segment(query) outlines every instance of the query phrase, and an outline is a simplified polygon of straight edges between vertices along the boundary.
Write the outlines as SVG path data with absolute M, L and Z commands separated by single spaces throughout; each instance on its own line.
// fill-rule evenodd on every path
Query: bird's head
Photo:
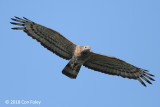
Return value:
M 82 53 L 85 54 L 89 53 L 91 48 L 89 47 L 91 46 L 82 46 Z

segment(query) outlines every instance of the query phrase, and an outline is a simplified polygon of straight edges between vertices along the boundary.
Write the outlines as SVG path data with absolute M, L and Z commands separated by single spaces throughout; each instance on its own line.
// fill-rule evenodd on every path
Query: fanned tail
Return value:
M 71 60 L 65 67 L 62 72 L 63 74 L 69 77 L 69 78 L 76 79 L 77 76 L 81 67 L 82 66 L 77 64 L 73 64 L 72 65 Z

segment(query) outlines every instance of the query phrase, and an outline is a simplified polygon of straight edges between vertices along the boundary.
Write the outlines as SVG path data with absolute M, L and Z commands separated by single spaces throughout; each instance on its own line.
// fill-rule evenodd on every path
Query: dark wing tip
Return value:
M 14 16 L 15 18 L 20 19 L 22 19 L 16 16 Z
M 16 16 L 13 17 L 15 18 L 11 18 L 11 20 L 16 21 L 21 23 L 32 22 L 32 21 L 24 17 L 22 18 L 20 18 Z
M 30 21 L 26 18 L 23 19 L 23 18 L 19 18 L 20 17 L 14 16 L 14 18 L 11 18 L 11 20 L 15 21 L 15 22 L 9 22 L 14 25 L 22 26 L 22 27 L 14 27 L 14 28 L 10 28 L 15 30 L 24 30 L 25 26 L 26 23 Z M 16 22 L 16 23 L 15 23 Z
M 21 30 L 19 28 L 15 27 L 16 28 L 12 28 L 10 29 L 17 30 Z
M 144 75 L 139 76 L 144 80 L 150 84 L 152 84 L 147 78 L 146 79 Z
M 24 26 L 26 24 L 21 23 L 9 22 L 14 25 Z
M 10 29 L 17 30 L 24 30 L 24 27 L 15 27 L 13 28 Z
M 142 80 L 142 79 L 146 81 L 147 83 L 152 84 L 149 80 L 156 81 L 154 79 L 149 76 L 153 76 L 151 77 L 155 76 L 149 73 L 148 74 L 148 70 L 141 69 L 141 73 L 143 73 L 136 79 L 140 82 L 141 82 L 142 85 L 146 86 L 146 85 Z
M 142 72 L 150 76 L 153 76 L 154 78 L 155 75 L 148 73 L 150 71 L 142 69 L 140 70 L 144 71 Z
M 25 17 L 22 17 L 26 20 L 30 20 Z
M 154 79 L 150 77 L 149 79 L 153 81 L 156 81 Z
M 153 84 L 148 80 L 147 81 L 149 84 Z
M 154 79 L 144 73 L 143 75 L 147 78 L 153 81 L 156 81 Z
M 10 19 L 15 21 L 15 19 L 14 18 L 10 18 Z
M 146 87 L 147 87 L 145 83 L 143 81 L 141 84 Z
M 144 86 L 147 87 L 145 83 L 139 78 L 136 79 Z

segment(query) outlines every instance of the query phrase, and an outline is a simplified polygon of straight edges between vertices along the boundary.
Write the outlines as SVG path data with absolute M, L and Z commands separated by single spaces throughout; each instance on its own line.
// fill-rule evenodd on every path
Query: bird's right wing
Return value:
M 23 30 L 25 32 L 34 39 L 35 39 L 39 42 L 46 48 L 59 56 L 63 58 L 68 60 L 71 59 L 74 51 L 74 49 L 76 45 L 64 37 L 64 36 L 57 32 L 51 29 L 44 26 L 38 24 L 24 17 L 22 18 L 24 19 L 18 17 L 12 18 L 10 18 L 14 21 L 15 21 L 19 23 L 11 22 L 11 24 L 22 26 L 20 27 L 16 27 L 11 29 L 19 30 Z
M 104 55 L 92 52 L 91 53 L 89 58 L 84 64 L 85 68 L 86 67 L 94 70 L 97 71 L 107 74 L 120 76 L 126 78 L 138 80 L 140 82 L 145 86 L 146 86 L 144 82 L 143 83 L 142 79 L 149 83 L 149 84 L 153 84 L 148 80 L 150 80 L 154 81 L 154 79 L 150 77 L 155 75 L 153 75 L 147 72 L 148 71 L 134 66 L 122 60 L 115 57 Z

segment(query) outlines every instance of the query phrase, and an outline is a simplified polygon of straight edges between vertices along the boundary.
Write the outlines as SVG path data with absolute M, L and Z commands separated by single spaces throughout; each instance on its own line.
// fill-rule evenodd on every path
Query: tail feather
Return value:
M 76 79 L 77 76 L 81 67 L 81 65 L 79 65 L 75 64 L 71 65 L 70 61 L 65 67 L 62 72 L 62 73 L 70 78 L 75 79 Z

